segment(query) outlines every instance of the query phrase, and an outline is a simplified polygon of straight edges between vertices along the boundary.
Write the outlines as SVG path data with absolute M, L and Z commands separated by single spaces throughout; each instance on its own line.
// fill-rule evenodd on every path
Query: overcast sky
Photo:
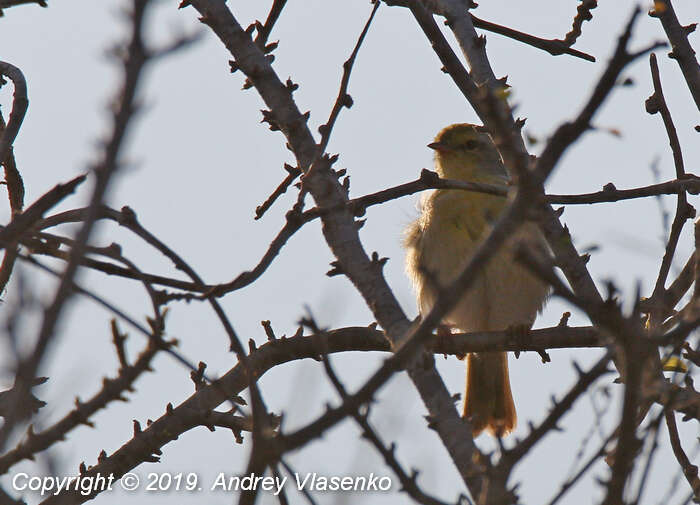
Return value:
M 162 0 L 149 18 L 149 43 L 160 45 L 184 32 L 206 31 L 198 45 L 149 68 L 140 92 L 145 111 L 135 121 L 123 159 L 127 163 L 107 200 L 113 207 L 132 206 L 143 224 L 185 258 L 208 283 L 228 281 L 257 262 L 280 227 L 297 194 L 291 190 L 258 222 L 253 212 L 284 177 L 283 163 L 295 163 L 282 135 L 259 123 L 262 101 L 254 90 L 242 91 L 243 75 L 229 73 L 229 55 L 219 41 L 199 23 L 194 9 L 177 10 L 178 1 Z M 30 203 L 54 185 L 86 171 L 108 129 L 107 103 L 120 82 L 116 64 L 104 55 L 126 32 L 120 1 L 52 0 L 46 10 L 33 5 L 8 9 L 0 22 L 1 59 L 19 66 L 27 78 L 31 107 L 14 146 Z M 425 145 L 448 123 L 477 121 L 474 113 L 446 74 L 408 10 L 382 6 L 359 54 L 349 88 L 355 105 L 341 114 L 329 147 L 351 176 L 351 196 L 355 197 L 415 179 L 422 168 L 432 167 L 432 153 Z M 278 335 L 293 333 L 307 306 L 320 324 L 330 328 L 370 324 L 372 316 L 346 277 L 325 277 L 332 257 L 315 221 L 296 234 L 258 282 L 221 300 L 240 337 L 265 342 L 261 321 L 269 319 Z M 660 117 L 647 115 L 643 105 L 652 88 L 647 59 L 641 59 L 625 71 L 635 85 L 618 88 L 593 121 L 601 130 L 588 133 L 566 154 L 546 187 L 550 193 L 579 193 L 600 190 L 608 181 L 625 188 L 655 183 L 654 166 L 662 181 L 674 178 L 673 161 Z M 633 6 L 627 2 L 601 2 L 575 47 L 597 56 L 596 64 L 567 56 L 556 57 L 499 36 L 487 33 L 487 51 L 497 76 L 508 75 L 518 116 L 527 117 L 526 132 L 542 140 L 577 112 L 602 72 Z M 343 66 L 369 13 L 369 2 L 357 0 L 290 0 L 270 39 L 279 41 L 274 67 L 280 77 L 301 84 L 294 96 L 301 111 L 310 110 L 312 131 L 325 122 L 336 95 Z M 669 198 L 567 208 L 563 217 L 580 251 L 597 246 L 588 265 L 597 283 L 610 278 L 628 296 L 640 281 L 643 294 L 650 294 L 663 251 L 665 234 L 660 206 L 672 213 L 676 202 Z M 86 398 L 98 390 L 103 375 L 114 376 L 118 366 L 109 331 L 110 314 L 89 301 L 76 299 L 65 312 L 51 357 L 42 373 L 51 380 L 35 391 L 49 405 L 41 411 L 41 426 L 61 418 L 71 407 L 75 395 Z M 132 419 L 157 419 L 169 401 L 176 405 L 192 393 L 189 371 L 163 354 L 155 360 L 156 373 L 140 378 L 129 403 L 117 403 L 93 418 L 97 429 L 78 428 L 52 452 L 60 475 L 76 474 L 80 461 L 93 465 L 102 448 L 110 454 L 132 437 Z M 387 442 L 396 441 L 404 467 L 421 469 L 420 485 L 443 499 L 453 501 L 464 486 L 436 436 L 424 425 L 424 408 L 409 381 L 400 374 L 381 391 L 371 420 Z M 584 439 L 588 455 L 615 426 L 621 404 L 615 401 L 596 432 L 591 430 L 595 410 L 607 404 L 603 388 L 619 400 L 620 386 L 600 381 L 563 421 L 567 431 L 548 436 L 513 474 L 524 503 L 546 503 L 570 471 Z M 318 503 L 408 504 L 395 478 L 348 420 L 319 441 L 288 458 L 297 471 L 335 475 L 390 474 L 395 484 L 388 494 L 318 494 Z M 516 436 L 527 434 L 527 421 L 539 422 L 546 414 L 552 393 L 560 398 L 576 380 L 571 361 L 589 365 L 600 355 L 600 350 L 551 351 L 552 362 L 544 366 L 535 352 L 510 361 L 513 391 L 520 421 Z M 219 472 L 244 472 L 250 445 L 236 445 L 230 433 L 198 428 L 165 447 L 161 465 L 142 464 L 136 472 L 197 472 L 205 488 Z M 285 429 L 299 427 L 320 414 L 326 401 L 338 401 L 319 364 L 310 360 L 280 367 L 263 376 L 261 386 L 270 411 L 285 413 Z M 366 249 L 390 258 L 384 273 L 407 314 L 415 318 L 416 304 L 403 268 L 402 230 L 416 215 L 416 195 L 369 209 L 361 237 Z M 210 375 L 225 372 L 236 363 L 225 334 L 207 305 L 174 303 L 168 315 L 168 336 L 180 339 L 180 351 L 193 362 L 206 361 Z M 488 0 L 476 10 L 477 16 L 543 37 L 562 37 L 570 28 L 577 2 Z M 663 87 L 680 136 L 688 171 L 694 171 L 700 148 L 693 126 L 698 123 L 697 111 L 676 64 L 658 51 Z M 84 271 L 78 279 L 142 322 L 148 314 L 147 296 L 138 284 Z M 100 224 L 92 241 L 101 246 L 117 241 L 143 271 L 176 275 L 165 259 L 113 224 Z M 667 491 L 678 468 L 662 430 L 662 443 L 646 493 L 647 503 L 657 503 Z M 349 389 L 361 384 L 384 358 L 381 354 L 353 353 L 333 358 Z M 139 494 L 131 496 L 133 503 L 230 504 L 235 498 L 222 492 Z M 568 496 L 569 503 L 588 503 L 603 492 L 591 477 L 607 475 L 601 462 Z M 242 26 L 266 17 L 269 2 L 234 0 L 228 2 Z M 665 36 L 657 19 L 641 16 L 631 45 L 637 49 Z M 464 391 L 464 363 L 439 357 L 438 366 L 451 392 Z M 27 266 L 22 269 L 37 297 L 46 302 L 53 296 L 54 281 Z M 556 325 L 568 305 L 553 299 L 536 322 L 536 328 Z M 700 20 L 700 5 L 691 0 L 677 0 L 675 7 L 683 24 Z M 676 273 L 690 255 L 692 240 L 687 226 L 672 273 Z M 91 181 L 60 206 L 61 211 L 84 204 L 90 192 Z M 38 311 L 25 318 L 23 340 L 31 343 L 41 318 Z M 146 344 L 143 338 L 132 330 L 128 348 L 132 357 Z M 681 424 L 683 440 L 696 440 L 697 423 Z M 36 466 L 20 464 L 0 481 L 9 490 L 9 477 L 22 470 L 36 473 Z M 11 86 L 0 92 L 4 115 L 10 111 Z M 125 495 L 114 493 L 99 496 L 96 503 L 117 503 Z M 481 448 L 493 448 L 493 442 L 486 435 L 477 440 Z M 681 480 L 675 502 L 688 493 L 687 484 Z M 0 386 L 11 384 L 11 374 L 4 368 Z M 570 324 L 588 324 L 575 311 Z M 5 296 L 10 304 L 16 283 L 11 283 Z M 275 497 L 263 494 L 261 503 L 275 503 Z M 293 504 L 304 500 L 290 490 Z

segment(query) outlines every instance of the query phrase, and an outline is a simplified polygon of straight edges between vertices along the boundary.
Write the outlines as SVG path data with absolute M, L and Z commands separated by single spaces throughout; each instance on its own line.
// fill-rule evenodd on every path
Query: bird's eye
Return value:
M 467 140 L 463 145 L 464 149 L 468 150 L 472 150 L 476 148 L 478 146 L 478 142 L 475 140 Z

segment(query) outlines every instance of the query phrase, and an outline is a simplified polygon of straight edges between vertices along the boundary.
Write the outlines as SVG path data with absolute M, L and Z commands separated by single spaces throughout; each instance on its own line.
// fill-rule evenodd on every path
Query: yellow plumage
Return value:
M 407 251 L 406 269 L 413 282 L 421 315 L 432 309 L 437 295 L 437 286 L 445 286 L 457 277 L 506 205 L 506 197 L 459 190 L 437 190 L 423 199 L 420 217 L 407 228 L 405 242 Z M 523 241 L 542 251 L 546 250 L 543 238 L 534 223 L 525 223 L 492 257 L 443 322 L 447 326 L 457 328 L 467 332 L 499 330 L 532 325 L 547 296 L 547 286 L 536 278 L 512 257 L 515 244 Z M 500 437 L 512 431 L 516 423 L 516 415 L 510 387 L 506 353 L 473 353 L 468 356 L 464 416 L 471 418 L 475 436 L 486 428 Z M 488 134 L 471 124 L 456 124 L 443 129 L 429 147 L 436 149 L 436 168 L 439 175 L 445 178 L 507 186 L 508 177 L 497 150 Z

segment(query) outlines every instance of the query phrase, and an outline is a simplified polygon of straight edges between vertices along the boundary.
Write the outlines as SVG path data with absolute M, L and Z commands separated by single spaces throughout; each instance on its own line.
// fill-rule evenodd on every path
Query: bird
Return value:
M 435 303 L 440 288 L 449 285 L 462 271 L 482 241 L 487 237 L 492 225 L 507 205 L 507 197 L 457 189 L 437 189 L 422 198 L 419 217 L 407 227 L 404 237 L 406 253 L 406 271 L 413 284 L 420 314 L 426 315 Z M 478 273 L 454 307 L 444 318 L 437 333 L 457 329 L 467 332 L 479 332 L 503 330 L 530 330 L 548 295 L 548 286 L 513 257 L 519 243 L 540 254 L 547 254 L 548 249 L 544 238 L 536 222 L 526 221 L 505 242 Z M 486 429 L 493 436 L 502 437 L 512 432 L 518 422 L 510 385 L 507 352 L 479 352 L 468 354 L 463 416 L 470 421 L 474 438 Z M 507 188 L 512 185 L 506 168 L 492 139 L 483 126 L 460 123 L 444 127 L 428 147 L 434 150 L 436 171 L 441 178 L 503 186 Z

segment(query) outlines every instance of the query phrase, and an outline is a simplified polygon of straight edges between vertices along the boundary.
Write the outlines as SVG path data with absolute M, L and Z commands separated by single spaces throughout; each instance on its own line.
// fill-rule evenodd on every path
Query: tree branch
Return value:
M 672 51 L 669 56 L 677 61 L 685 79 L 689 90 L 699 110 L 700 110 L 700 66 L 695 57 L 695 52 L 692 48 L 688 40 L 688 34 L 695 30 L 696 25 L 681 26 L 670 0 L 660 0 L 654 4 L 657 8 L 650 10 L 649 15 L 653 17 L 658 17 L 672 47 Z

